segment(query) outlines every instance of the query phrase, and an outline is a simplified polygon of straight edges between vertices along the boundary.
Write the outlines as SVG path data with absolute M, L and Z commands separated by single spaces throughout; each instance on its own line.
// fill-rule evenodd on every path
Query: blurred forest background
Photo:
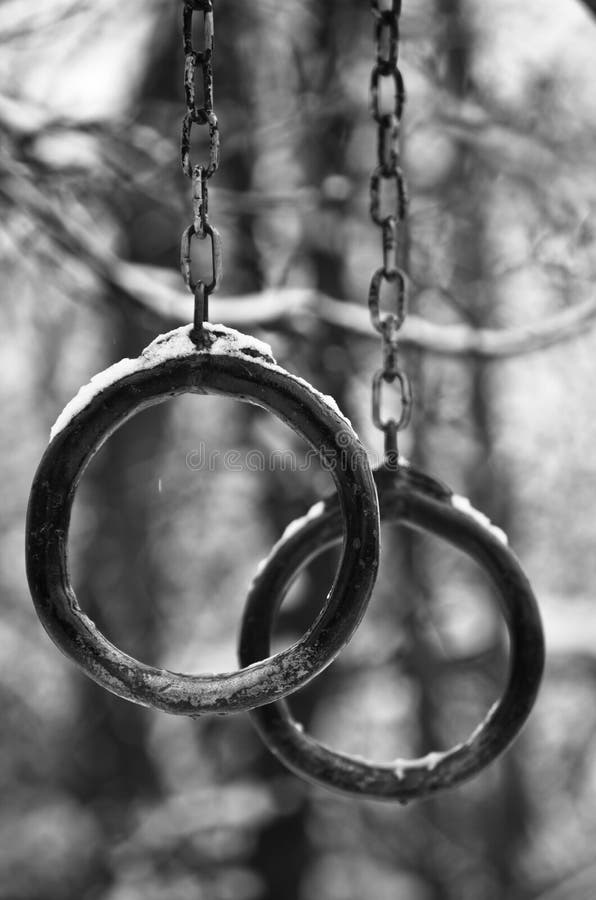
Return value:
M 579 0 L 419 0 L 404 2 L 402 64 L 408 95 L 404 131 L 404 162 L 410 189 L 411 315 L 404 330 L 404 356 L 417 396 L 413 424 L 402 440 L 403 453 L 471 500 L 505 530 L 533 581 L 544 615 L 549 657 L 544 687 L 528 728 L 505 757 L 464 788 L 406 808 L 352 799 L 309 786 L 283 770 L 260 744 L 246 715 L 188 720 L 138 708 L 104 692 L 60 655 L 37 623 L 24 577 L 23 524 L 29 486 L 53 420 L 82 383 L 123 355 L 134 356 L 157 334 L 191 318 L 192 306 L 177 270 L 180 233 L 191 219 L 190 186 L 180 171 L 178 142 L 183 105 L 180 1 L 1 0 L 0 180 L 2 487 L 0 662 L 0 898 L 12 900 L 592 900 L 596 895 L 596 633 L 592 591 L 596 580 L 595 335 L 596 203 L 595 12 Z M 364 0 L 216 2 L 215 106 L 222 132 L 222 163 L 209 191 L 211 220 L 223 233 L 226 277 L 210 317 L 267 339 L 280 362 L 334 396 L 376 455 L 382 446 L 369 421 L 370 379 L 381 354 L 365 310 L 368 282 L 380 259 L 379 235 L 368 219 L 368 180 L 375 161 L 375 131 L 368 112 L 373 20 Z M 80 603 L 115 643 L 148 662 L 193 672 L 234 669 L 237 626 L 254 567 L 287 523 L 329 488 L 323 471 L 253 471 L 198 465 L 197 451 L 301 450 L 291 432 L 257 409 L 222 399 L 186 397 L 138 415 L 104 446 L 83 478 L 72 523 L 72 566 Z M 382 571 L 369 612 L 355 639 L 328 671 L 291 701 L 305 728 L 335 747 L 379 759 L 425 753 L 465 737 L 499 694 L 506 663 L 502 625 L 489 589 L 474 566 L 443 544 L 402 529 L 384 530 Z M 312 620 L 334 573 L 332 553 L 302 577 L 280 616 L 276 641 L 287 644 Z

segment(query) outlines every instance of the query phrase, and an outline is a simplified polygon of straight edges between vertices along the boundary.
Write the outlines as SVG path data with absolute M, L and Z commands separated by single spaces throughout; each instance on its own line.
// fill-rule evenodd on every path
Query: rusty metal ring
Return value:
M 472 777 L 503 752 L 521 728 L 535 701 L 544 666 L 544 643 L 539 613 L 531 587 L 517 560 L 504 541 L 504 536 L 462 499 L 434 480 L 402 464 L 393 470 L 383 467 L 374 473 L 379 496 L 381 521 L 398 522 L 443 538 L 473 558 L 490 577 L 497 590 L 510 637 L 509 677 L 502 697 L 468 739 L 447 751 L 409 760 L 397 759 L 390 763 L 372 763 L 331 750 L 305 734 L 293 718 L 286 702 L 274 703 L 250 713 L 259 734 L 278 759 L 297 774 L 313 782 L 351 794 L 404 802 L 456 785 Z M 313 559 L 340 540 L 340 519 L 334 498 L 325 501 L 280 543 L 256 578 L 246 604 L 239 645 L 240 665 L 247 665 L 268 653 L 273 620 L 288 588 L 298 573 Z
M 226 713 L 250 708 L 284 696 L 302 686 L 330 663 L 351 637 L 365 610 L 374 584 L 378 562 L 378 510 L 375 487 L 365 452 L 351 427 L 332 401 L 276 365 L 267 346 L 228 328 L 204 324 L 202 346 L 197 346 L 190 337 L 191 325 L 157 338 L 137 360 L 124 360 L 104 372 L 74 398 L 58 420 L 33 482 L 27 518 L 27 572 L 32 596 L 41 622 L 58 647 L 106 689 L 131 701 L 173 713 L 193 716 L 208 712 Z M 335 479 L 346 536 L 345 545 L 337 575 L 323 611 L 302 638 L 289 648 L 239 671 L 211 675 L 178 674 L 146 665 L 120 651 L 104 637 L 79 606 L 69 578 L 67 548 L 70 513 L 78 481 L 92 456 L 118 427 L 138 411 L 184 393 L 208 393 L 234 397 L 260 406 L 274 413 L 314 448 Z

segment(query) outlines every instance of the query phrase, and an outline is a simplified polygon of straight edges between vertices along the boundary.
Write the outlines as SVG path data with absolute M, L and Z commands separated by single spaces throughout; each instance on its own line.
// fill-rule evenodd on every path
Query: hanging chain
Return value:
M 184 82 L 186 109 L 182 125 L 181 144 L 181 157 L 183 172 L 192 182 L 193 222 L 183 231 L 180 254 L 181 268 L 185 283 L 195 298 L 194 325 L 193 334 L 199 334 L 208 314 L 208 296 L 217 289 L 222 276 L 222 258 L 220 233 L 208 222 L 208 181 L 219 167 L 220 141 L 218 122 L 213 107 L 213 60 L 214 36 L 213 0 L 183 0 L 183 42 L 185 57 Z M 200 278 L 195 279 L 192 273 L 192 237 L 202 240 L 209 238 L 211 245 L 212 276 L 210 282 Z M 209 140 L 209 158 L 207 163 L 193 163 L 191 156 L 191 134 L 194 125 L 208 126 Z M 193 22 L 195 11 L 203 14 L 203 48 L 197 51 L 193 44 Z M 202 85 L 202 106 L 197 101 L 197 74 L 200 69 Z
M 411 409 L 411 390 L 408 375 L 399 367 L 398 350 L 398 334 L 406 315 L 406 277 L 402 267 L 405 257 L 405 227 L 407 211 L 407 199 L 405 183 L 400 164 L 400 128 L 405 96 L 403 80 L 398 64 L 399 40 L 399 18 L 401 14 L 401 0 L 371 0 L 371 8 L 374 18 L 375 62 L 371 73 L 370 100 L 372 117 L 377 124 L 377 164 L 370 178 L 370 213 L 373 223 L 381 230 L 382 264 L 374 273 L 370 284 L 368 301 L 372 326 L 382 337 L 382 367 L 374 374 L 372 390 L 372 416 L 374 425 L 385 433 L 385 455 L 397 459 L 397 433 L 408 425 Z M 382 385 L 395 383 L 399 383 L 401 407 L 399 418 L 382 418 Z M 393 308 L 390 312 L 382 313 L 380 308 L 383 285 L 391 292 Z M 392 92 L 391 104 L 384 102 L 386 89 Z M 385 211 L 390 202 L 393 208 Z

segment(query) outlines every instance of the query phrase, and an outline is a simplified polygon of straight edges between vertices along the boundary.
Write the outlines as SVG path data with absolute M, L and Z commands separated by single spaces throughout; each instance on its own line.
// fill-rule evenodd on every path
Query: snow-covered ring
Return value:
M 423 768 L 430 772 L 434 771 L 441 762 L 459 752 L 470 749 L 480 735 L 490 723 L 500 705 L 497 701 L 492 705 L 487 714 L 466 740 L 455 745 L 446 751 L 433 751 L 422 757 L 410 759 L 396 759 L 391 764 L 395 775 L 400 781 L 404 779 L 407 772 L 414 769 L 418 770 Z
M 467 515 L 481 525 L 503 544 L 508 546 L 508 538 L 505 532 L 500 528 L 492 523 L 488 516 L 476 509 L 471 503 L 469 499 L 461 495 L 454 493 L 450 493 L 449 501 L 454 508 Z M 398 460 L 398 465 L 403 468 L 411 468 L 411 463 L 404 457 L 400 456 Z
M 423 757 L 411 759 L 397 759 L 392 763 L 396 777 L 400 780 L 403 780 L 408 770 L 424 768 L 431 773 L 443 759 L 449 755 L 449 751 L 445 752 L 431 752 Z
M 508 546 L 508 538 L 505 532 L 500 528 L 492 523 L 488 517 L 473 506 L 468 498 L 451 492 L 449 499 L 452 506 L 459 511 L 464 513 L 486 529 L 505 546 Z M 398 459 L 398 465 L 403 468 L 411 468 L 411 463 L 404 457 L 400 456 Z
M 468 498 L 453 493 L 450 498 L 451 504 L 454 508 L 462 512 L 472 518 L 487 530 L 504 545 L 508 546 L 508 538 L 504 531 L 499 527 L 494 525 L 488 517 L 473 506 Z
M 325 501 L 321 500 L 316 503 L 309 509 L 305 515 L 294 520 L 287 525 L 280 539 L 280 543 L 288 541 L 294 534 L 300 530 L 310 522 L 320 517 L 325 511 L 326 506 Z
M 193 325 L 187 325 L 158 336 L 136 359 L 125 358 L 92 377 L 89 383 L 83 386 L 58 417 L 50 432 L 50 441 L 60 432 L 105 389 L 126 377 L 137 372 L 152 368 L 166 361 L 201 354 L 234 356 L 247 358 L 273 371 L 282 373 L 317 396 L 339 416 L 348 428 L 352 430 L 351 422 L 340 412 L 334 399 L 317 391 L 305 380 L 286 371 L 276 363 L 269 345 L 225 326 L 205 323 L 203 327 L 211 335 L 211 341 L 207 346 L 198 348 L 189 337 Z
M 318 501 L 309 509 L 305 515 L 290 522 L 279 539 L 272 548 L 268 556 L 261 560 L 256 569 L 254 581 L 260 576 L 269 562 L 276 554 L 281 546 L 289 540 L 299 531 L 309 523 L 323 515 L 326 509 L 325 501 Z M 454 508 L 469 516 L 488 530 L 504 545 L 508 546 L 508 538 L 504 531 L 493 524 L 487 516 L 476 509 L 467 498 L 456 494 L 451 494 L 449 500 Z M 411 464 L 407 458 L 400 456 L 398 462 L 401 467 L 410 468 Z
M 257 566 L 253 582 L 257 579 L 264 570 L 270 561 L 277 553 L 282 544 L 286 543 L 291 537 L 309 523 L 322 516 L 326 509 L 326 502 L 322 500 L 316 503 L 309 509 L 305 515 L 294 520 L 288 524 L 280 538 L 273 546 L 268 556 L 261 560 Z

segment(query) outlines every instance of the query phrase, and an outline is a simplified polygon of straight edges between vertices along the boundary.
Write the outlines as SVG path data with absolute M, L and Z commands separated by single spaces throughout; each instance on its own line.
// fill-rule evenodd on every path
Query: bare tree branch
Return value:
M 48 196 L 38 189 L 26 166 L 15 161 L 4 160 L 8 176 L 3 191 L 10 196 L 15 205 L 28 207 L 33 218 L 45 223 L 49 234 L 71 255 L 81 258 L 104 280 L 118 288 L 124 297 L 141 312 L 150 313 L 165 326 L 191 321 L 192 301 L 174 271 L 125 262 L 105 246 L 105 241 L 97 237 L 95 223 L 85 221 L 86 211 L 80 206 L 78 212 L 82 218 L 61 216 Z M 431 322 L 414 315 L 408 317 L 402 331 L 403 345 L 444 356 L 480 357 L 487 359 L 507 358 L 538 351 L 575 338 L 584 333 L 596 318 L 596 298 L 591 298 L 544 319 L 513 329 L 475 329 L 465 324 L 444 325 Z M 280 288 L 241 297 L 214 297 L 213 310 L 220 320 L 238 328 L 290 328 L 307 331 L 318 318 L 366 338 L 373 338 L 367 307 L 325 296 L 310 288 Z M 18 132 L 20 124 L 14 120 L 15 108 L 10 102 L 0 102 L 0 117 Z
M 497 359 L 511 357 L 537 351 L 572 339 L 584 333 L 596 318 L 596 297 L 529 325 L 507 330 L 475 329 L 467 325 L 438 325 L 413 314 L 408 317 L 401 332 L 403 344 L 443 356 L 472 356 Z M 367 307 L 334 299 L 307 288 L 283 288 L 232 298 L 213 298 L 213 311 L 222 321 L 239 328 L 274 328 L 282 324 L 303 329 L 308 321 L 318 318 L 372 340 L 377 336 L 371 329 Z M 191 300 L 180 284 L 178 274 L 163 269 L 128 264 L 120 260 L 111 270 L 111 278 L 126 294 L 135 298 L 167 322 L 177 323 L 190 320 Z
M 177 273 L 166 269 L 126 262 L 111 251 L 86 222 L 59 216 L 46 196 L 14 168 L 11 174 L 21 206 L 26 203 L 34 217 L 48 224 L 54 237 L 68 252 L 85 261 L 101 278 L 118 288 L 139 310 L 153 314 L 167 327 L 190 321 L 192 314 L 192 302 Z M 444 356 L 479 357 L 493 359 L 512 357 L 537 351 L 572 339 L 584 333 L 596 318 L 596 298 L 591 298 L 544 319 L 513 329 L 475 329 L 467 325 L 440 325 L 410 314 L 402 330 L 403 345 Z M 280 288 L 240 297 L 213 299 L 213 310 L 221 321 L 238 328 L 293 328 L 299 331 L 308 329 L 318 318 L 366 338 L 375 338 L 366 306 L 334 299 L 309 288 Z

